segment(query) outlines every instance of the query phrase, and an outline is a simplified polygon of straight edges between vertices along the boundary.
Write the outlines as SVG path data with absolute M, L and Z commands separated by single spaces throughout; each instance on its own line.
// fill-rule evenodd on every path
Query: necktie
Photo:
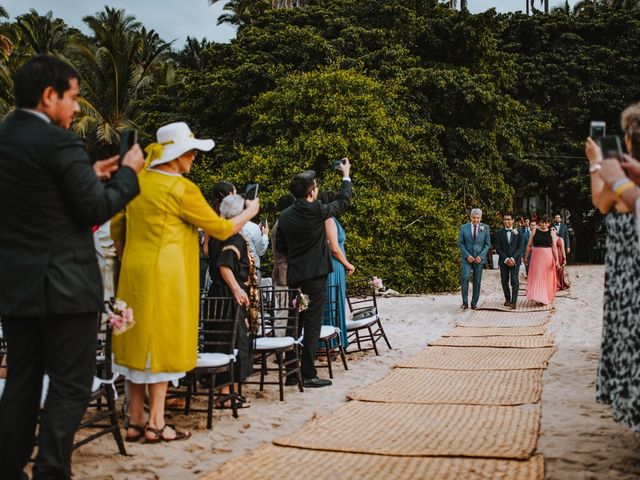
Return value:
M 476 241 L 477 235 L 477 225 L 474 225 L 473 228 L 473 240 Z

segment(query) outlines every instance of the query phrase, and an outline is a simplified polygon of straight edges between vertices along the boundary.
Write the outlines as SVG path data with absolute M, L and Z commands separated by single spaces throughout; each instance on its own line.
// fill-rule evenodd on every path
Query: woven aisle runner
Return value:
M 526 300 L 526 298 L 519 298 L 516 307 L 516 312 L 550 311 L 553 307 L 551 304 L 545 305 L 539 305 L 537 302 Z M 504 300 L 489 300 L 478 306 L 478 310 L 493 310 L 509 312 L 513 311 L 508 307 L 503 305 Z
M 483 337 L 447 337 L 429 342 L 429 345 L 436 346 L 478 347 L 515 348 L 541 348 L 554 346 L 554 336 L 550 334 L 545 335 L 531 336 L 505 336 Z
M 519 348 L 457 347 L 446 347 L 434 346 L 426 349 L 397 366 L 401 368 L 418 368 L 452 370 L 509 370 L 532 369 L 545 369 L 554 350 L 553 348 L 535 348 L 523 349 Z
M 456 326 L 473 327 L 520 327 L 543 326 L 549 322 L 551 312 L 547 311 L 533 312 L 507 312 L 485 311 L 475 311 L 469 318 L 456 322 Z
M 274 445 L 320 450 L 398 456 L 454 456 L 520 459 L 526 460 L 531 457 L 535 449 L 538 435 L 541 411 L 539 406 L 529 405 L 518 407 L 439 404 L 429 405 L 364 402 L 355 401 L 347 404 L 329 415 L 310 421 L 295 433 L 273 440 Z
M 387 480 L 391 479 L 414 480 L 485 480 L 490 479 L 513 480 L 544 480 L 544 461 L 542 455 L 535 455 L 526 461 L 467 458 L 443 457 L 401 457 L 322 451 L 264 445 L 256 450 L 225 463 L 214 473 L 204 477 L 203 480 L 236 479 L 298 479 L 311 477 L 315 480 Z
M 526 336 L 543 335 L 547 330 L 547 324 L 539 326 L 527 327 L 464 327 L 458 326 L 451 332 L 443 334 L 443 337 L 483 337 L 506 336 Z
M 314 480 L 356 479 L 463 479 L 544 480 L 544 460 L 542 455 L 535 455 L 541 412 L 540 402 L 542 373 L 553 353 L 553 336 L 546 331 L 553 309 L 530 304 L 521 299 L 516 311 L 504 309 L 500 302 L 487 302 L 464 320 L 457 322 L 455 329 L 417 355 L 404 361 L 384 379 L 349 393 L 352 401 L 327 416 L 312 420 L 295 433 L 276 439 L 273 443 L 225 463 L 203 479 L 234 478 L 259 479 L 265 476 L 287 479 L 302 478 L 313 472 Z
M 496 405 L 518 405 L 539 402 L 542 388 L 542 370 L 461 371 L 455 371 L 399 368 L 394 370 L 391 374 L 372 384 L 353 391 L 347 397 L 354 400 L 389 403 Z

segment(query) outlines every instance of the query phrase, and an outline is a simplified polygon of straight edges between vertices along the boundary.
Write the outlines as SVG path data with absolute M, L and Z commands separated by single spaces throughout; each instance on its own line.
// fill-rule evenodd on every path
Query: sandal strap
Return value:
M 126 428 L 134 430 L 140 434 L 143 434 L 147 426 L 146 425 L 144 426 L 133 424 L 128 424 L 130 425 Z

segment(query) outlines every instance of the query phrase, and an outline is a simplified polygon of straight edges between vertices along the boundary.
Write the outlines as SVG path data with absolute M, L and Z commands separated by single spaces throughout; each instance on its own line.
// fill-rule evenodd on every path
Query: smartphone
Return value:
M 341 165 L 346 163 L 347 162 L 343 159 L 339 160 L 336 160 L 332 162 L 332 168 L 339 171 Z
M 248 184 L 245 190 L 245 199 L 249 200 L 253 200 L 254 199 L 258 196 L 259 185 L 260 184 L 257 183 L 253 184 Z
M 598 141 L 602 137 L 606 136 L 606 123 L 602 121 L 591 121 L 590 128 L 590 133 L 589 135 L 594 141 Z
M 119 165 L 121 165 L 126 154 L 138 141 L 138 134 L 137 130 L 128 129 L 120 131 L 120 142 L 119 161 Z
M 619 161 L 623 161 L 623 155 L 622 144 L 619 136 L 615 135 L 611 135 L 609 136 L 605 136 L 600 139 L 600 144 L 602 152 L 603 159 L 614 158 Z

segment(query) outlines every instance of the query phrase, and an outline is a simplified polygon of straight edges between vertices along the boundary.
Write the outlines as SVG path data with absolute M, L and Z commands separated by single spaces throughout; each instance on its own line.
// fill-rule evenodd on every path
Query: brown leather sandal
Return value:
M 167 442 L 177 441 L 187 439 L 191 437 L 191 432 L 181 432 L 176 429 L 175 425 L 165 424 L 165 426 L 160 429 L 155 429 L 146 425 L 145 432 L 151 432 L 156 438 L 150 439 L 145 436 L 146 443 L 158 443 L 162 441 Z M 176 434 L 175 438 L 168 438 L 164 436 L 164 430 L 168 427 L 174 430 Z
M 144 437 L 145 427 L 140 425 L 130 424 L 127 429 L 131 429 L 136 431 L 137 433 L 133 435 L 125 435 L 125 441 L 127 442 L 131 442 L 131 443 L 139 441 L 140 439 Z

